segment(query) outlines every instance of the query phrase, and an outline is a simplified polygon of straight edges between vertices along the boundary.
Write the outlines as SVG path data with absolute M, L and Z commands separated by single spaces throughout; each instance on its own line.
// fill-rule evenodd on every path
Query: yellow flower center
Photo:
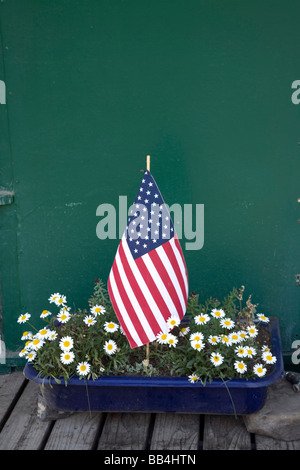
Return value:
M 199 336 L 195 336 L 197 337 L 194 337 L 195 342 L 196 341 L 200 341 L 200 337 Z
M 96 311 L 97 313 L 101 312 L 101 308 L 100 307 L 96 307 L 95 309 L 95 313 Z
M 261 367 L 258 367 L 257 370 L 258 373 L 262 373 L 262 371 L 263 371 Z
M 21 318 L 22 322 L 24 320 L 26 320 L 26 315 L 23 315 Z
M 39 344 L 40 340 L 38 339 L 34 339 L 33 342 L 34 346 L 35 345 Z
M 239 362 L 238 366 L 240 369 L 244 369 L 244 365 L 240 363 Z
M 70 345 L 70 341 L 66 340 L 65 342 L 64 340 L 64 347 L 69 347 Z
M 80 367 L 81 372 L 82 371 L 85 371 L 86 369 L 86 365 L 82 364 Z
M 227 337 L 223 337 L 223 341 L 226 342 L 230 341 L 229 340 L 229 338 Z
M 43 335 L 47 334 L 47 330 L 45 329 L 44 329 L 40 331 L 40 334 Z
M 114 328 L 114 324 L 113 323 L 109 323 L 108 326 L 108 328 L 112 328 L 110 329 Z
M 169 344 L 173 344 L 174 342 L 174 341 L 171 337 L 169 340 Z
M 47 310 L 43 310 L 42 314 L 45 314 L 49 312 Z
M 26 331 L 23 333 L 23 336 L 29 335 L 27 334 L 30 332 Z
M 112 350 L 113 349 L 113 345 L 112 344 L 108 344 L 107 347 L 108 350 Z
M 218 311 L 216 311 L 215 314 L 216 316 L 220 316 L 222 314 Z
M 163 334 L 162 336 L 161 334 L 161 339 L 164 340 L 167 338 L 167 334 Z
M 226 320 L 225 323 L 226 325 L 230 325 L 230 321 L 228 320 Z
M 219 361 L 219 357 L 217 356 L 215 356 L 214 359 L 215 362 L 218 362 Z
M 273 356 L 270 355 L 266 356 L 267 361 L 268 360 L 271 360 L 273 358 L 271 357 Z
M 65 355 L 65 360 L 69 360 L 70 359 L 70 355 L 68 354 Z
M 61 314 L 61 319 L 64 320 L 68 317 L 64 314 L 62 316 Z
M 239 337 L 235 334 L 233 334 L 232 337 L 232 339 L 237 340 L 238 338 Z

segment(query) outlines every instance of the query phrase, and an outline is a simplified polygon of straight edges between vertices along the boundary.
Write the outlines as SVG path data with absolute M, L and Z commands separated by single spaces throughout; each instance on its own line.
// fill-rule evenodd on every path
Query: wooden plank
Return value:
M 203 450 L 251 450 L 251 438 L 244 424 L 242 417 L 238 417 L 221 415 L 205 415 L 205 419 L 203 441 Z
M 11 413 L 2 430 L 0 436 L 0 450 L 35 450 L 39 449 L 43 441 L 45 433 L 47 433 L 51 423 L 40 422 L 37 417 L 37 398 L 39 391 L 39 386 L 33 382 L 29 382 L 23 392 Z
M 100 423 L 102 414 L 98 412 L 78 412 L 66 418 L 57 420 L 54 425 L 44 449 L 47 450 L 91 450 L 93 446 Z
M 200 415 L 194 414 L 159 413 L 156 416 L 153 432 L 151 443 L 151 450 L 198 450 L 200 428 Z
M 21 371 L 18 371 L 13 373 L 2 375 L 0 375 L 0 427 L 2 427 L 3 420 L 20 390 L 26 381 L 25 377 Z
M 270 437 L 259 435 L 255 435 L 256 449 L 257 450 L 300 450 L 300 440 L 289 441 L 277 440 Z
M 148 434 L 151 418 L 151 413 L 137 413 L 139 414 L 131 413 L 109 413 L 105 422 L 98 445 L 98 450 L 146 450 Z

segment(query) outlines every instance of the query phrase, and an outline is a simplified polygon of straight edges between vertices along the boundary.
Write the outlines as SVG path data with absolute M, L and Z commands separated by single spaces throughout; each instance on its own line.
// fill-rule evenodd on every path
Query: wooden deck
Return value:
M 25 379 L 21 371 L 17 371 L 10 374 L 0 376 L 0 450 L 63 450 L 146 451 L 186 451 L 191 453 L 202 450 L 300 450 L 300 441 L 287 442 L 248 433 L 242 417 L 210 415 L 163 413 L 157 414 L 143 413 L 145 414 L 87 412 L 75 413 L 65 418 L 48 421 L 42 421 L 37 416 L 37 406 L 39 391 L 38 385 Z

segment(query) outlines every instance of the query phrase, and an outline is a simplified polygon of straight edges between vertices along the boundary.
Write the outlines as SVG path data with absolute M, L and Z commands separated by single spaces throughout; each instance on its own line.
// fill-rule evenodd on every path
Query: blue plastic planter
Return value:
M 24 370 L 25 377 L 40 384 L 45 383 L 41 390 L 48 408 L 66 411 L 86 411 L 90 409 L 94 411 L 123 412 L 167 412 L 217 414 L 249 414 L 259 410 L 265 403 L 268 387 L 283 378 L 284 371 L 278 322 L 277 318 L 271 318 L 270 326 L 272 338 L 272 353 L 277 356 L 277 361 L 271 374 L 259 379 L 240 379 L 230 380 L 226 384 L 230 392 L 231 398 L 222 380 L 218 379 L 206 384 L 203 388 L 200 382 L 193 384 L 189 383 L 187 378 L 108 376 L 88 381 L 88 395 L 85 381 L 75 377 L 71 378 L 66 387 L 62 378 L 62 384 L 58 385 L 53 379 L 45 379 L 37 377 L 37 372 L 31 364 L 27 363 Z M 235 407 L 233 409 L 232 400 Z

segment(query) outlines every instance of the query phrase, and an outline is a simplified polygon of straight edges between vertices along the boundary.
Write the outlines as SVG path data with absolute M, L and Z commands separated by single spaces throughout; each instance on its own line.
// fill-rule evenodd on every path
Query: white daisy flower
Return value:
M 221 318 L 225 316 L 225 313 L 223 309 L 213 309 L 210 314 L 215 318 Z
M 186 336 L 190 331 L 190 327 L 184 327 L 180 329 L 179 336 Z
M 235 348 L 235 353 L 236 353 L 238 357 L 243 358 L 241 357 L 246 357 L 247 355 L 247 353 L 245 347 L 241 346 L 239 346 Z
M 49 334 L 49 330 L 46 328 L 42 328 L 44 329 L 40 329 L 35 335 L 35 337 L 39 338 L 40 339 L 44 339 L 44 340 L 48 338 Z
M 58 333 L 54 330 L 49 330 L 48 334 L 48 338 L 46 338 L 50 341 L 52 341 L 56 339 L 58 335 Z
M 160 344 L 165 344 L 167 343 L 168 333 L 162 332 L 160 332 L 156 337 L 156 341 Z
M 263 353 L 264 352 L 271 352 L 270 348 L 268 347 L 270 346 L 264 345 L 263 345 L 261 349 Z
M 52 314 L 51 312 L 47 310 L 43 310 L 43 311 L 40 316 L 40 318 L 45 318 Z
M 28 351 L 27 357 L 26 357 L 28 361 L 28 362 L 32 362 L 36 357 L 37 354 L 36 351 L 30 351 L 29 353 Z
M 256 349 L 250 346 L 245 346 L 246 356 L 250 358 L 251 358 L 256 355 Z
M 104 347 L 105 352 L 109 355 L 113 355 L 116 351 L 117 349 L 117 345 L 114 340 L 110 340 L 105 342 Z
M 270 352 L 265 351 L 262 355 L 262 358 L 264 362 L 268 364 L 272 364 L 276 363 L 277 359 L 275 355 L 274 357 Z
M 34 337 L 30 344 L 30 348 L 34 350 L 35 351 L 39 350 L 45 343 L 45 341 L 36 337 Z
M 264 368 L 262 364 L 257 364 L 253 367 L 253 371 L 257 376 L 261 377 L 265 375 L 267 370 L 268 369 Z
M 87 361 L 83 361 L 78 364 L 76 370 L 78 374 L 78 375 L 85 376 L 90 372 L 90 365 Z
M 100 315 L 105 313 L 106 312 L 106 308 L 105 310 L 104 306 L 100 305 L 97 305 L 93 306 L 90 310 L 92 314 L 96 315 Z
M 230 330 L 230 329 L 234 328 L 235 323 L 229 318 L 222 318 L 220 322 L 221 326 L 225 328 Z
M 49 300 L 49 303 L 55 303 L 55 300 L 59 298 L 60 296 L 60 294 L 59 293 L 55 293 L 51 295 L 48 300 Z
M 86 315 L 84 319 L 83 320 L 86 325 L 90 326 L 94 325 L 97 321 L 94 316 L 90 315 Z
M 234 366 L 235 370 L 241 374 L 243 374 L 247 371 L 247 367 L 245 363 L 242 361 L 235 361 Z
M 169 344 L 169 347 L 176 347 L 176 346 L 178 342 L 178 338 L 174 335 L 169 333 L 167 336 L 166 344 Z
M 192 383 L 197 383 L 199 379 L 199 377 L 197 375 L 193 374 L 188 376 L 188 381 Z
M 75 358 L 75 354 L 71 351 L 65 351 L 61 353 L 60 357 L 60 361 L 64 364 L 69 364 L 73 362 Z
M 256 337 L 258 333 L 258 332 L 257 328 L 253 325 L 251 325 L 247 327 L 247 332 L 250 338 L 251 337 Z
M 105 370 L 105 368 L 104 367 L 100 367 L 99 371 L 103 373 Z
M 168 318 L 167 322 L 166 322 L 170 330 L 171 329 L 172 329 L 180 324 L 180 322 L 179 318 L 175 316 L 172 316 Z
M 258 319 L 262 322 L 267 323 L 269 323 L 270 319 L 269 321 L 269 318 L 264 315 L 265 314 L 260 313 L 258 314 L 257 315 Z
M 202 325 L 208 323 L 210 321 L 210 317 L 206 314 L 201 313 L 201 314 L 196 316 L 194 319 L 196 324 L 198 325 Z
M 26 331 L 24 332 L 23 333 L 23 334 L 21 338 L 21 340 L 27 340 L 32 339 L 33 335 L 32 332 Z
M 238 334 L 239 336 L 241 341 L 245 341 L 249 337 L 246 331 L 242 330 L 240 330 L 239 332 L 238 330 Z
M 16 321 L 21 324 L 26 322 L 30 319 L 31 315 L 29 313 L 25 313 L 25 314 L 19 316 L 18 320 Z
M 230 336 L 225 335 L 221 335 L 220 338 L 222 344 L 226 344 L 226 346 L 231 346 L 233 343 L 230 337 Z
M 212 352 L 210 357 L 210 361 L 216 366 L 218 366 L 222 364 L 224 360 L 224 358 L 221 354 L 213 352 Z
M 208 342 L 213 345 L 214 345 L 220 342 L 220 338 L 219 336 L 211 335 L 208 338 Z
M 57 316 L 57 320 L 61 323 L 67 323 L 68 321 L 71 317 L 70 313 L 68 311 L 60 310 L 59 314 Z
M 200 332 L 194 332 L 196 333 L 192 333 L 189 338 L 190 341 L 199 341 L 204 339 L 204 335 Z
M 239 334 L 235 332 L 231 332 L 229 336 L 233 344 L 235 344 L 241 342 L 241 340 Z
M 192 340 L 191 343 L 192 348 L 198 351 L 201 351 L 205 346 L 204 342 L 202 340 L 196 341 L 198 340 Z
M 69 336 L 65 336 L 63 337 L 62 337 L 59 343 L 59 347 L 64 351 L 70 351 L 70 349 L 72 349 L 74 345 L 73 339 Z
M 119 325 L 113 322 L 105 322 L 104 327 L 104 328 L 106 332 L 111 332 L 111 333 L 115 332 L 119 329 Z
M 58 306 L 60 307 L 65 305 L 67 301 L 66 296 L 63 295 L 59 295 L 59 296 L 55 298 L 54 303 Z
M 28 348 L 24 347 L 26 348 L 24 348 L 19 352 L 19 356 L 22 357 L 26 357 L 28 353 Z

